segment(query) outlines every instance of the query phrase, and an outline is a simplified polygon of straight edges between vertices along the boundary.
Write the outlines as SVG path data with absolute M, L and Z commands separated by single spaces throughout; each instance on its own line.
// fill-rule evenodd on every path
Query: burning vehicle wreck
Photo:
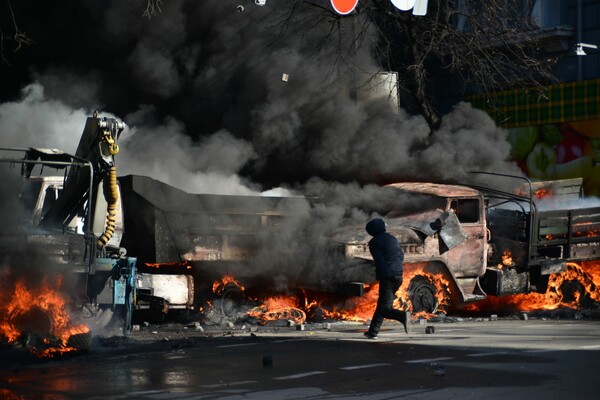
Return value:
M 405 306 L 417 311 L 435 312 L 441 305 L 445 310 L 450 304 L 457 308 L 486 299 L 487 295 L 497 296 L 547 292 L 552 275 L 566 272 L 569 265 L 583 261 L 587 268 L 581 271 L 584 277 L 597 279 L 600 244 L 600 207 L 567 208 L 565 201 L 579 198 L 580 189 L 577 180 L 529 184 L 527 194 L 516 194 L 483 187 L 413 183 L 389 185 L 397 190 L 425 193 L 439 197 L 441 204 L 431 205 L 432 209 L 406 216 L 397 216 L 393 211 L 387 215 L 388 225 L 402 245 L 405 252 L 405 280 L 401 293 Z M 341 242 L 348 257 L 370 261 L 366 235 L 360 234 Z M 560 194 L 563 204 L 552 210 L 542 210 L 535 199 L 542 187 L 552 188 Z M 597 287 L 592 285 L 588 288 L 596 300 L 600 298 Z
M 393 183 L 384 188 L 394 201 L 386 210 L 366 210 L 357 218 L 339 218 L 329 229 L 315 230 L 312 226 L 322 226 L 319 198 L 191 194 L 147 176 L 129 175 L 117 177 L 115 158 L 123 125 L 113 118 L 88 117 L 76 155 L 45 149 L 2 149 L 11 154 L 18 150 L 24 157 L 0 157 L 1 162 L 21 166 L 19 203 L 21 212 L 6 216 L 0 243 L 4 274 L 0 312 L 0 341 L 22 346 L 39 355 L 67 352 L 86 345 L 74 345 L 75 339 L 89 339 L 90 332 L 110 325 L 125 334 L 139 321 L 161 322 L 170 314 L 198 319 L 217 308 L 223 314 L 244 316 L 259 324 L 278 319 L 297 323 L 319 318 L 365 321 L 371 316 L 376 300 L 377 285 L 363 220 L 374 213 L 383 215 L 389 232 L 398 239 L 405 253 L 405 271 L 396 306 L 421 315 L 469 307 L 492 297 L 533 294 L 553 296 L 555 303 L 572 301 L 573 291 L 600 302 L 600 291 L 595 283 L 600 279 L 600 207 L 572 207 L 580 194 L 580 181 L 526 182 L 524 191 L 510 192 L 482 186 L 433 183 Z M 537 195 L 550 187 L 563 201 L 547 209 Z M 406 196 L 419 197 L 418 206 L 404 207 Z M 558 288 L 565 280 L 574 282 L 563 297 Z M 63 177 L 44 174 L 44 169 L 64 170 Z M 36 166 L 44 168 L 37 174 L 33 173 Z
M 260 319 L 281 319 L 300 320 L 314 317 L 367 320 L 369 312 L 358 315 L 355 310 L 366 302 L 373 306 L 373 293 L 377 288 L 364 225 L 342 225 L 323 238 L 327 242 L 295 247 L 293 240 L 310 240 L 300 236 L 301 229 L 290 229 L 298 220 L 310 218 L 305 211 L 318 206 L 316 199 L 190 194 L 150 178 L 141 176 L 126 176 L 119 179 L 123 193 L 126 230 L 122 244 L 138 257 L 140 269 L 146 272 L 157 269 L 166 273 L 185 273 L 193 276 L 195 307 L 210 308 L 218 301 L 221 311 L 243 310 Z M 385 213 L 388 230 L 397 237 L 405 253 L 405 277 L 397 306 L 419 313 L 429 314 L 480 302 L 489 295 L 496 296 L 547 292 L 551 275 L 566 272 L 569 262 L 594 262 L 598 259 L 600 208 L 594 207 L 540 211 L 534 199 L 542 184 L 532 184 L 527 195 L 516 194 L 480 187 L 427 183 L 397 183 L 386 186 L 401 199 L 408 194 L 428 199 L 417 208 L 405 213 L 401 204 Z M 577 181 L 543 183 L 569 194 L 571 200 L 579 195 Z M 558 242 L 547 235 L 550 231 L 563 234 Z M 508 266 L 505 256 L 511 252 L 515 254 L 514 261 Z M 284 246 L 275 246 L 277 238 L 285 238 Z M 515 230 L 516 225 L 532 229 L 528 232 Z
M 86 348 L 91 337 L 90 327 L 100 321 L 118 331 L 127 332 L 130 328 L 136 288 L 136 258 L 126 256 L 126 250 L 118 246 L 121 228 L 117 226 L 119 200 L 114 156 L 119 152 L 117 141 L 124 125 L 113 118 L 100 118 L 96 115 L 87 119 L 76 154 L 72 155 L 53 149 L 25 149 L 3 148 L 0 160 L 4 166 L 20 166 L 21 179 L 14 179 L 13 175 L 2 176 L 5 184 L 2 215 L 3 223 L 0 235 L 0 253 L 2 257 L 2 270 L 0 318 L 0 342 L 23 347 L 40 357 L 66 353 Z M 63 171 L 63 176 L 49 176 L 48 169 Z

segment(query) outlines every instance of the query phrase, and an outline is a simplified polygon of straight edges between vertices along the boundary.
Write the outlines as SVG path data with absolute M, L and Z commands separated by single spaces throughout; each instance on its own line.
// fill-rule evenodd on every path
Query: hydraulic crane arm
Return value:
M 98 118 L 96 112 L 93 117 L 88 117 L 74 158 L 92 165 L 92 173 L 89 168 L 72 167 L 67 175 L 62 194 L 52 206 L 44 215 L 40 223 L 40 227 L 61 228 L 69 224 L 72 219 L 84 208 L 86 201 L 93 204 L 93 200 L 89 200 L 90 190 L 97 187 L 110 173 L 114 166 L 114 155 L 118 153 L 117 141 L 124 127 L 123 123 L 113 118 Z M 88 207 L 94 205 L 88 203 Z M 91 220 L 85 223 L 90 224 Z

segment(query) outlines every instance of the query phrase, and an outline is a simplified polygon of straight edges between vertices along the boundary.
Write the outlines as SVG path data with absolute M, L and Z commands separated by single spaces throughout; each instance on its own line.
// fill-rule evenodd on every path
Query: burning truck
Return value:
M 327 237 L 325 246 L 295 248 L 293 242 L 307 239 L 299 236 L 300 230 L 286 230 L 306 207 L 316 207 L 319 199 L 190 194 L 150 178 L 141 176 L 120 177 L 120 186 L 123 194 L 125 231 L 122 244 L 138 257 L 139 265 L 146 273 L 154 269 L 164 273 L 184 271 L 193 276 L 196 307 L 219 299 L 223 311 L 232 306 L 256 305 L 247 312 L 263 320 L 270 312 L 274 317 L 302 321 L 302 317 L 289 317 L 295 313 L 347 319 L 357 318 L 342 309 L 355 308 L 370 294 L 370 306 L 375 305 L 372 296 L 376 283 L 364 224 L 343 226 Z M 580 202 L 581 180 L 571 180 L 535 183 L 520 177 L 506 177 L 525 181 L 513 193 L 485 187 L 428 183 L 397 183 L 385 186 L 400 200 L 411 194 L 424 200 L 418 209 L 407 212 L 400 203 L 384 212 L 389 232 L 397 237 L 405 253 L 405 275 L 397 306 L 429 314 L 480 302 L 488 296 L 554 292 L 552 277 L 574 269 L 573 263 L 586 263 L 586 269 L 579 268 L 581 279 L 589 282 L 584 291 L 600 302 L 600 292 L 593 282 L 600 280 L 597 273 L 600 256 L 600 206 L 583 208 L 569 207 L 568 202 Z M 540 208 L 540 193 L 551 193 L 559 200 L 552 210 Z M 289 249 L 274 251 L 274 237 L 286 237 Z M 265 258 L 265 247 L 267 256 L 276 259 L 274 269 L 265 269 L 262 264 L 274 261 Z M 311 264 L 297 275 L 295 264 Z M 369 319 L 373 307 L 363 313 L 363 319 Z M 277 281 L 285 274 L 285 285 Z M 325 273 L 312 274 L 315 268 Z
M 228 306 L 250 305 L 247 314 L 261 321 L 280 318 L 302 321 L 311 313 L 333 318 L 354 319 L 343 311 L 361 304 L 367 305 L 363 320 L 371 315 L 376 284 L 364 223 L 340 227 L 309 253 L 300 253 L 292 248 L 304 216 L 320 200 L 304 198 L 191 194 L 149 177 L 132 175 L 117 178 L 115 158 L 123 125 L 113 118 L 88 117 L 76 155 L 45 149 L 2 149 L 23 152 L 24 157 L 1 157 L 0 161 L 20 165 L 24 184 L 20 197 L 28 222 L 11 231 L 3 228 L 0 243 L 3 265 L 13 272 L 2 283 L 2 305 L 0 309 L 0 339 L 9 343 L 21 342 L 38 352 L 72 350 L 74 337 L 89 335 L 90 322 L 107 312 L 127 333 L 135 316 L 146 313 L 158 321 L 171 311 L 195 313 L 218 299 L 224 312 Z M 571 200 L 580 198 L 580 180 L 533 184 L 525 178 L 525 187 L 515 192 L 466 185 L 426 183 L 394 183 L 384 188 L 397 196 L 397 205 L 378 213 L 384 216 L 390 233 L 397 237 L 405 253 L 405 276 L 399 295 L 400 307 L 426 313 L 483 301 L 488 295 L 501 296 L 552 291 L 556 274 L 577 272 L 583 278 L 584 292 L 600 302 L 598 262 L 600 255 L 600 207 L 574 208 L 564 202 L 550 210 L 540 209 L 536 195 L 549 189 L 558 197 Z M 427 197 L 418 208 L 408 211 L 400 204 L 407 194 Z M 35 167 L 64 170 L 61 177 L 33 172 Z M 268 247 L 282 238 L 290 249 L 275 253 Z M 323 294 L 347 300 L 327 305 L 314 294 Z M 298 264 L 319 266 L 322 273 L 316 277 L 307 269 L 294 267 Z M 275 302 L 292 291 L 296 293 L 294 302 Z M 575 268 L 573 263 L 584 263 L 592 269 Z M 268 270 L 260 266 L 270 263 L 275 267 Z
M 504 176 L 511 179 L 521 179 L 527 182 L 518 186 L 514 193 L 481 186 L 444 185 L 429 183 L 399 183 L 388 185 L 394 190 L 431 195 L 438 200 L 429 202 L 422 211 L 401 216 L 392 211 L 386 215 L 388 230 L 397 237 L 405 253 L 405 281 L 400 289 L 404 307 L 419 312 L 433 313 L 439 309 L 459 308 L 482 301 L 488 296 L 504 296 L 534 293 L 544 294 L 558 290 L 552 283 L 552 277 L 570 271 L 571 280 L 581 280 L 585 286 L 581 291 L 591 297 L 593 301 L 600 301 L 600 290 L 595 282 L 600 282 L 600 203 L 593 207 L 577 208 L 572 205 L 580 202 L 581 179 L 532 183 L 526 178 Z M 371 257 L 368 250 L 369 237 L 356 227 L 353 234 L 337 238 L 347 258 L 370 261 Z M 542 195 L 553 196 L 552 207 L 544 210 Z M 575 263 L 583 263 L 588 268 L 582 268 Z
M 136 272 L 136 258 L 127 256 L 127 251 L 119 245 L 122 233 L 120 202 L 115 157 L 119 150 L 117 142 L 124 127 L 122 123 L 113 118 L 101 118 L 97 114 L 87 119 L 75 156 L 53 149 L 26 149 L 0 148 L 0 162 L 11 167 L 20 166 L 19 192 L 11 193 L 9 183 L 17 183 L 11 175 L 3 176 L 2 226 L 0 230 L 0 249 L 2 277 L 0 284 L 0 343 L 25 348 L 40 357 L 56 355 L 86 348 L 91 340 L 90 326 L 109 326 L 113 331 L 128 332 L 131 328 L 131 319 L 134 308 L 151 308 L 154 299 L 147 291 L 159 292 L 163 285 L 160 276 L 147 277 Z M 181 280 L 166 277 L 172 286 Z M 49 175 L 48 172 L 62 171 L 62 176 Z M 6 199 L 12 194 L 16 194 L 14 199 Z

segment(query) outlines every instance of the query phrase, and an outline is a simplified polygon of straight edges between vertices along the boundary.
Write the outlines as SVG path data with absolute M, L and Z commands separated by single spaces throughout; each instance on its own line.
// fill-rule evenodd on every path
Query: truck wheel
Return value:
M 232 317 L 236 315 L 239 311 L 240 307 L 244 305 L 246 300 L 244 293 L 239 286 L 235 285 L 227 285 L 224 290 L 220 300 L 221 311 L 225 316 Z
M 436 295 L 437 290 L 435 285 L 428 277 L 421 275 L 417 275 L 410 281 L 408 292 L 412 307 L 412 311 L 415 313 L 421 312 L 434 313 L 437 311 L 439 304 Z
M 11 323 L 16 327 L 18 331 L 25 333 L 32 333 L 42 338 L 49 337 L 53 329 L 53 322 L 51 317 L 46 310 L 35 306 L 24 312 L 20 310 L 14 315 L 9 317 Z
M 576 280 L 565 280 L 560 286 L 560 292 L 563 296 L 562 301 L 564 303 L 568 303 L 577 302 L 578 305 L 583 308 L 592 308 L 595 306 L 595 302 L 587 291 L 584 285 L 580 282 Z

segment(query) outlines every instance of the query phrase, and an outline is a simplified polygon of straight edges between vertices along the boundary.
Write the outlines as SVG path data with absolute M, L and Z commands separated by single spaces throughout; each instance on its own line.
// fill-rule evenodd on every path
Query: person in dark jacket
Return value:
M 401 311 L 393 308 L 393 302 L 395 298 L 395 294 L 401 285 L 402 281 L 404 254 L 397 239 L 392 235 L 386 232 L 385 222 L 380 218 L 375 218 L 366 224 L 366 232 L 373 236 L 369 243 L 369 249 L 374 261 L 376 270 L 376 278 L 379 282 L 379 295 L 376 308 L 368 331 L 363 334 L 368 338 L 376 339 L 384 319 L 385 318 L 397 320 L 403 324 L 406 333 L 410 333 L 410 312 Z

